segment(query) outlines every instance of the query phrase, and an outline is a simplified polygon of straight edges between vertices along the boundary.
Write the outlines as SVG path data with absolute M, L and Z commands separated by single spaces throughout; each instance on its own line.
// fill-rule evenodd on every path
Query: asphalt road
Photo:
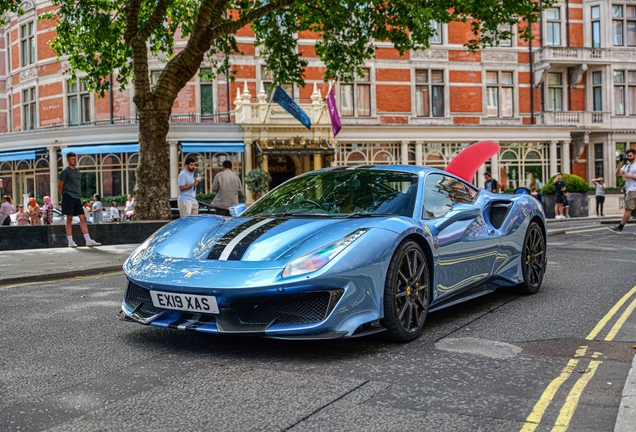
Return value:
M 424 336 L 409 344 L 394 344 L 371 338 L 335 341 L 307 342 L 212 336 L 147 327 L 115 320 L 126 280 L 120 275 L 0 288 L 1 331 L 0 336 L 0 431 L 28 430 L 79 431 L 291 430 L 295 431 L 386 430 L 492 431 L 551 430 L 611 431 L 614 427 L 622 390 L 636 349 L 636 313 L 621 324 L 619 318 L 636 294 L 604 325 L 598 325 L 617 302 L 636 285 L 634 262 L 636 239 L 630 226 L 622 236 L 603 231 L 555 236 L 549 239 L 549 269 L 539 294 L 524 297 L 508 289 L 430 315 Z M 585 340 L 595 330 L 594 340 Z

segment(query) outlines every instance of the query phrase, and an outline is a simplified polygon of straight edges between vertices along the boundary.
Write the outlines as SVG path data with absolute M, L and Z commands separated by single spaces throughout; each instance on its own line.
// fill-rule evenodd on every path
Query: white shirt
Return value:
M 626 178 L 625 181 L 625 192 L 632 192 L 636 191 L 636 180 L 632 178 Z M 622 168 L 623 172 L 631 175 L 632 176 L 636 176 L 636 163 L 626 163 Z
M 111 207 L 110 210 L 111 220 L 118 219 L 119 219 L 120 215 L 119 211 L 117 207 Z

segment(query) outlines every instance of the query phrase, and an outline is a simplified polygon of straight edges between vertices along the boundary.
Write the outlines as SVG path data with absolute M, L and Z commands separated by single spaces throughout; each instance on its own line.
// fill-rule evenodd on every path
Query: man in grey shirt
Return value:
M 213 181 L 212 190 L 216 195 L 212 203 L 215 208 L 216 214 L 222 216 L 230 216 L 229 208 L 233 205 L 238 204 L 238 194 L 242 191 L 242 187 L 240 179 L 232 170 L 232 162 L 228 160 L 223 162 L 223 171 L 216 175 Z
M 199 207 L 196 198 L 196 190 L 201 178 L 195 179 L 194 172 L 196 168 L 196 164 L 194 158 L 188 157 L 185 161 L 185 167 L 178 177 L 178 184 L 179 188 L 178 205 L 180 216 L 181 217 L 198 214 Z
M 101 244 L 91 239 L 88 230 L 85 216 L 81 202 L 81 174 L 79 168 L 77 168 L 77 157 L 75 153 L 69 152 L 66 157 L 67 157 L 68 166 L 59 175 L 58 190 L 62 198 L 62 214 L 66 216 L 66 230 L 69 247 L 76 248 L 77 246 L 72 237 L 72 221 L 74 216 L 79 216 L 81 230 L 83 234 L 88 247 L 101 246 Z

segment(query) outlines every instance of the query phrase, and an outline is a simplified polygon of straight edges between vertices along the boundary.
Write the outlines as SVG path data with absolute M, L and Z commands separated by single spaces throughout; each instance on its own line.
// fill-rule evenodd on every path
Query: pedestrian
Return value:
M 41 222 L 42 215 L 40 207 L 36 201 L 32 196 L 29 200 L 28 205 L 27 212 L 29 216 L 31 226 L 32 225 L 42 225 L 42 220 Z
M 12 204 L 12 198 L 8 195 L 4 195 L 2 198 L 2 203 L 0 207 L 0 224 L 3 226 L 10 226 L 11 222 L 11 214 L 15 213 L 15 210 Z
M 562 219 L 566 217 L 563 214 L 564 193 L 565 187 L 565 183 L 562 179 L 562 173 L 558 172 L 553 182 L 555 186 L 555 209 L 554 207 L 555 215 L 555 219 Z
M 195 160 L 189 156 L 185 161 L 185 166 L 183 171 L 179 174 L 178 179 L 179 192 L 178 201 L 178 205 L 180 217 L 198 214 L 198 203 L 196 199 L 196 190 L 200 180 L 200 174 L 196 180 L 194 174 L 196 167 Z
M 632 211 L 636 209 L 636 149 L 631 149 L 631 148 L 626 151 L 626 159 L 625 164 L 621 166 L 622 161 L 619 161 L 616 171 L 616 176 L 624 178 L 625 184 L 624 188 L 626 193 L 625 198 L 624 214 L 619 225 L 608 228 L 612 231 L 622 235 L 623 229 L 631 215 Z
M 604 178 L 601 176 L 590 181 L 595 185 L 595 193 L 596 211 L 596 215 L 604 216 L 603 211 L 603 207 L 605 199 L 605 194 L 606 186 L 604 182 Z M 598 212 L 600 207 L 600 213 Z
M 485 180 L 485 189 L 494 193 L 499 193 L 499 185 L 497 181 L 497 180 L 492 178 L 491 175 L 490 171 L 486 171 L 484 174 Z
M 62 214 L 66 216 L 66 232 L 69 247 L 75 248 L 77 245 L 74 241 L 72 235 L 72 226 L 73 216 L 78 216 L 80 221 L 80 227 L 88 247 L 101 246 L 101 244 L 92 239 L 89 234 L 86 222 L 86 218 L 81 202 L 81 174 L 79 168 L 77 168 L 77 155 L 70 151 L 67 155 L 68 166 L 59 174 L 58 190 L 62 198 Z
M 129 221 L 131 220 L 134 213 L 134 199 L 131 194 L 127 194 L 127 200 L 125 204 L 124 213 L 124 219 Z
M 16 224 L 19 226 L 27 226 L 29 223 L 29 214 L 24 211 L 24 207 L 23 205 L 19 205 L 18 207 L 18 211 L 16 215 Z
M 102 223 L 103 219 L 103 211 L 104 211 L 100 196 L 97 194 L 93 195 L 94 201 L 92 205 L 93 219 L 93 224 L 98 224 Z
M 212 202 L 212 204 L 215 208 L 216 215 L 225 216 L 230 216 L 229 208 L 238 203 L 238 198 L 239 194 L 242 190 L 242 185 L 240 179 L 232 170 L 232 162 L 228 160 L 225 160 L 222 165 L 224 169 L 214 177 L 212 188 L 212 191 L 216 194 Z
M 43 224 L 48 225 L 52 225 L 53 221 L 53 207 L 51 198 L 48 196 L 44 196 L 43 199 L 45 204 L 42 208 L 42 212 L 43 218 L 42 217 Z
M 114 222 L 118 222 L 120 219 L 120 215 L 119 211 L 117 207 L 117 203 L 115 202 L 113 202 L 111 207 L 110 210 L 111 221 Z
M 91 205 L 90 204 L 87 200 L 83 200 L 82 203 L 82 208 L 84 212 L 85 217 L 88 223 L 89 222 L 90 222 L 91 209 Z
M 565 188 L 563 191 L 563 214 L 565 218 L 569 218 L 569 207 L 568 192 Z

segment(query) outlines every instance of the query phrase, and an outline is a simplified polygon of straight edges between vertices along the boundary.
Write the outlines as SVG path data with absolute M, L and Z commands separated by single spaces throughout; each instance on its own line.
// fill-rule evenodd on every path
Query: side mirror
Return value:
M 242 203 L 241 203 L 234 205 L 229 208 L 229 213 L 230 211 L 231 216 L 236 217 L 240 216 L 241 214 L 245 212 L 246 208 L 246 204 Z
M 465 204 L 455 204 L 451 209 L 439 222 L 435 224 L 436 228 L 441 231 L 452 224 L 459 221 L 463 221 L 475 219 L 479 216 L 481 211 L 479 207 L 473 205 Z

